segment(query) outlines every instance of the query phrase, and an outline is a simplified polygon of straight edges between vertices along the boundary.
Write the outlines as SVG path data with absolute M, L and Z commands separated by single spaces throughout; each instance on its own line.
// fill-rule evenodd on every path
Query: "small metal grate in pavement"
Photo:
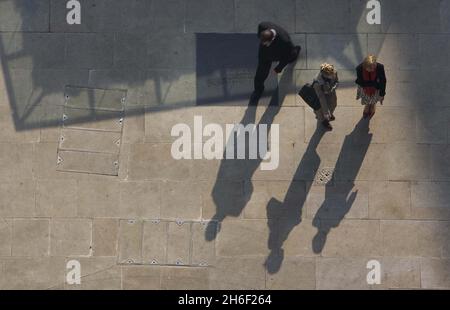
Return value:
M 315 185 L 326 185 L 333 181 L 334 169 L 332 168 L 324 168 L 320 169 L 315 179 Z

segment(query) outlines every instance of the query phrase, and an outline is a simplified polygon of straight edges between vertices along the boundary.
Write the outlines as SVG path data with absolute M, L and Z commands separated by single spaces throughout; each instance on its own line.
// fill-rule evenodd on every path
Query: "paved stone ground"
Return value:
M 450 0 L 382 0 L 382 25 L 372 27 L 365 22 L 365 0 L 84 0 L 81 26 L 68 26 L 65 21 L 65 0 L 4 0 L 0 2 L 0 53 L 2 64 L 0 79 L 0 289 L 295 289 L 450 288 L 449 122 L 450 118 Z M 193 124 L 194 115 L 202 115 L 204 123 L 243 123 L 280 124 L 280 168 L 274 171 L 260 171 L 260 160 L 176 161 L 170 156 L 172 126 L 179 123 Z M 303 47 L 301 58 L 279 77 L 278 99 L 282 107 L 266 107 L 273 93 L 269 91 L 259 108 L 246 108 L 254 67 L 256 25 L 263 19 L 281 23 Z M 317 129 L 310 109 L 294 94 L 317 73 L 318 65 L 326 60 L 337 65 L 342 82 L 334 132 L 325 134 Z M 368 52 L 377 54 L 387 70 L 388 84 L 386 101 L 370 124 L 360 121 L 362 107 L 355 101 L 354 68 Z M 65 283 L 66 263 L 74 258 L 81 263 L 82 280 L 79 286 Z M 366 263 L 374 258 L 382 264 L 382 285 L 368 286 Z M 334 171 L 333 180 L 322 186 L 314 180 L 324 170 Z M 123 106 L 116 92 L 86 91 L 85 88 L 126 90 L 127 97 Z M 200 97 L 206 105 L 197 106 Z M 68 92 L 67 86 L 79 88 Z

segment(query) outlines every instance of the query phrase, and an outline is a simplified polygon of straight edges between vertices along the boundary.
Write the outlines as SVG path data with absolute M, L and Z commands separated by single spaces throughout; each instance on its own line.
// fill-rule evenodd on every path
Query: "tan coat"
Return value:
M 314 88 L 319 99 L 322 108 L 315 112 L 317 117 L 319 121 L 329 120 L 330 116 L 334 113 L 337 105 L 337 101 L 336 88 L 338 87 L 339 81 L 337 73 L 335 79 L 328 81 L 323 78 L 320 72 L 315 80 L 314 78 Z

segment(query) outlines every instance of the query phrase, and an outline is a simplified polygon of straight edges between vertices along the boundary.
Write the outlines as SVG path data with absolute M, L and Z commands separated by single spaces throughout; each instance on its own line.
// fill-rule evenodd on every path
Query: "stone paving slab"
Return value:
M 412 202 L 413 185 L 408 182 L 390 182 L 383 181 L 379 182 L 372 182 L 369 191 L 369 218 L 374 219 L 405 219 L 413 217 L 411 208 L 413 207 Z
M 14 94 L 10 101 L 11 106 L 16 112 L 16 122 L 24 128 L 40 126 L 54 126 L 59 124 L 61 116 L 58 106 L 64 106 L 64 89 L 66 85 L 86 85 L 88 80 L 88 70 L 71 70 L 67 71 L 62 69 L 54 70 L 42 69 L 19 69 L 11 71 L 11 79 L 9 87 L 13 88 Z M 41 107 L 45 109 L 38 109 L 35 107 Z
M 119 238 L 118 261 L 119 264 L 137 264 L 142 263 L 142 253 L 141 255 L 142 244 L 143 226 L 141 221 L 131 220 L 121 220 L 119 228 Z
M 103 218 L 120 217 L 120 183 L 110 177 L 106 180 L 97 180 L 87 179 L 77 181 L 77 215 L 80 217 L 89 218 L 98 217 Z
M 52 256 L 85 256 L 90 255 L 92 240 L 92 220 L 84 219 L 61 219 L 57 220 L 53 220 L 51 224 L 50 251 Z
M 162 198 L 162 189 L 163 185 L 159 182 L 151 181 L 138 182 L 128 181 L 119 183 L 120 198 L 119 207 L 121 217 L 144 218 L 161 218 Z
M 40 217 L 67 218 L 76 217 L 77 213 L 77 182 L 74 180 L 40 180 L 37 182 L 36 195 L 36 215 Z
M 217 242 L 217 255 L 225 257 L 266 255 L 268 251 L 266 242 L 268 235 L 267 221 L 261 220 L 230 220 L 222 223 Z
M 92 223 L 92 255 L 101 257 L 106 256 L 113 257 L 117 255 L 117 241 L 119 226 L 119 221 L 116 219 L 101 218 L 97 219 L 94 219 Z
M 25 51 L 33 51 L 33 55 L 28 55 L 26 53 L 21 57 L 14 58 L 8 62 L 10 68 L 17 69 L 36 69 L 40 68 L 51 69 L 61 69 L 64 67 L 65 57 L 65 34 L 41 33 L 15 33 L 14 38 L 15 41 L 13 53 L 19 53 Z
M 318 69 L 322 63 L 326 62 L 335 64 L 337 69 L 354 69 L 361 61 L 367 53 L 367 35 L 343 34 L 307 34 L 308 56 L 308 69 Z M 328 53 L 332 50 L 334 51 L 332 54 Z
M 35 217 L 34 200 L 36 185 L 34 181 L 29 180 L 25 181 L 18 179 L 14 181 L 10 180 L 0 182 L 0 217 L 12 217 Z
M 449 285 L 449 280 L 448 259 L 423 259 L 421 262 L 422 269 L 421 276 L 421 287 L 429 289 L 448 289 Z
M 280 289 L 285 290 L 299 290 L 316 289 L 316 264 L 314 258 L 292 257 L 288 257 L 284 262 L 282 269 L 277 273 L 266 276 L 266 285 L 267 289 L 274 290 Z M 292 277 L 293 273 L 297 276 Z
M 275 2 L 268 0 L 239 0 L 235 2 L 235 32 L 256 33 L 256 26 L 260 21 L 270 20 L 280 25 L 290 33 L 295 33 L 295 9 L 296 7 L 295 0 L 283 0 Z
M 332 185 L 320 186 L 312 186 L 309 191 L 306 203 L 307 217 L 312 218 L 317 217 L 324 220 L 349 219 L 364 219 L 368 218 L 369 192 L 368 184 L 363 182 L 356 184 L 352 182 L 336 182 Z M 347 203 L 348 200 L 353 199 L 353 196 L 355 196 L 350 210 L 348 210 Z
M 240 290 L 251 289 L 264 289 L 265 285 L 265 271 L 263 266 L 264 262 L 264 257 L 225 257 L 220 259 L 219 257 L 216 268 L 212 269 L 211 268 L 209 282 L 210 280 L 210 288 L 219 289 L 236 289 Z M 245 277 L 241 277 L 240 274 L 245 274 Z
M 383 251 L 385 255 L 403 257 L 407 256 L 436 257 L 442 257 L 446 248 L 445 239 L 448 234 L 449 227 L 448 222 L 416 221 L 381 221 L 381 230 L 383 237 Z
M 79 88 L 67 86 L 65 89 L 65 100 L 66 98 L 65 106 L 70 108 L 99 110 L 114 111 L 123 111 L 126 101 L 126 97 L 127 93 L 126 90 L 98 89 Z
M 56 165 L 57 171 L 68 172 L 89 173 L 105 175 L 118 175 L 119 163 L 119 157 L 117 154 L 97 153 L 74 151 L 68 151 L 60 150 L 58 153 L 58 157 Z
M 350 9 L 350 1 L 347 0 L 343 1 L 336 0 L 328 1 L 321 0 L 317 1 L 308 1 L 296 0 L 295 13 L 296 11 L 296 32 L 304 32 L 311 33 L 323 32 L 325 33 L 354 32 L 358 29 L 352 28 L 352 17 L 354 17 Z M 329 20 L 330 24 L 324 23 L 321 20 L 318 16 L 327 16 L 332 19 Z M 334 25 L 331 27 L 328 25 Z
M 147 266 L 129 266 L 127 267 L 122 267 L 123 276 L 122 281 L 123 289 L 128 290 L 156 290 L 161 288 L 161 270 L 159 267 Z
M 38 129 L 17 132 L 15 128 L 14 123 L 12 120 L 13 114 L 9 107 L 0 107 L 0 143 L 9 143 L 17 141 L 21 141 L 25 143 L 39 142 L 40 138 L 40 130 Z
M 219 230 L 219 223 L 213 222 L 201 221 L 203 222 L 196 222 L 192 223 L 191 231 L 192 231 L 192 245 L 191 264 L 198 266 L 216 266 L 216 242 L 213 241 L 205 242 L 206 237 L 209 231 L 215 231 Z
M 154 220 L 152 221 L 145 221 L 143 225 L 144 225 L 143 239 L 144 239 L 142 251 L 143 259 L 143 263 L 146 264 L 158 265 L 167 264 L 167 244 L 168 226 L 166 222 L 162 222 L 158 220 Z
M 437 181 L 448 181 L 450 178 L 450 171 L 448 167 L 443 163 L 449 158 L 450 154 L 450 149 L 448 145 L 436 146 L 432 145 L 431 148 L 431 168 L 432 174 L 431 179 Z
M 33 144 L 27 143 L 22 143 L 10 143 L 7 148 L 1 148 L 0 153 L 0 177 L 2 180 L 21 179 L 32 179 L 33 171 Z M 15 165 L 11 165 L 12 162 Z
M 117 290 L 121 289 L 122 277 L 121 278 L 122 272 L 121 267 L 116 265 L 115 258 L 107 257 L 98 257 L 94 258 L 88 257 L 90 258 L 77 258 L 77 259 L 83 267 L 81 271 L 81 276 L 82 280 L 80 285 L 70 285 L 64 282 L 64 289 L 69 290 Z M 66 258 L 66 264 L 70 259 L 71 258 Z
M 161 289 L 180 290 L 205 290 L 209 289 L 210 285 L 209 277 L 210 271 L 206 268 L 163 268 L 161 275 Z
M 143 94 L 142 105 L 146 107 L 156 107 L 165 106 L 178 108 L 182 108 L 188 106 L 196 105 L 196 73 L 191 69 L 177 69 L 175 70 L 149 70 L 144 73 L 146 82 L 144 86 Z
M 126 4 L 119 0 L 100 1 L 86 0 L 81 0 L 82 13 L 84 22 L 79 25 L 68 25 L 65 20 L 65 4 L 58 1 L 51 1 L 51 13 L 50 28 L 52 32 L 79 32 L 83 33 L 94 32 L 104 32 L 139 33 L 143 34 L 147 33 L 149 28 L 156 28 L 160 27 L 172 33 L 182 32 L 184 28 L 185 5 L 183 0 L 172 0 L 168 1 L 160 0 L 151 1 L 143 0 L 131 0 Z
M 49 227 L 50 223 L 48 219 L 15 219 L 13 222 L 12 245 L 12 256 L 24 256 L 31 257 L 48 256 L 50 251 L 49 246 L 50 245 L 49 240 L 50 237 L 49 232 L 50 231 Z
M 365 278 L 366 272 L 366 266 L 367 260 L 360 258 L 322 258 L 317 260 L 316 265 L 317 271 L 317 287 L 319 290 L 348 289 L 370 289 Z
M 227 0 L 186 0 L 186 15 L 185 26 L 187 32 L 234 32 L 234 2 Z M 212 19 L 215 23 L 210 23 Z
M 3 219 L 0 219 L 0 239 L 1 243 L 0 250 L 0 257 L 2 257 L 11 256 L 12 252 L 12 237 L 13 229 L 12 220 L 5 219 L 1 218 Z
M 202 219 L 205 220 L 211 219 L 218 214 L 225 213 L 237 217 L 241 215 L 242 209 L 248 198 L 247 194 L 245 190 L 245 185 L 243 181 L 221 180 L 216 180 L 214 183 L 207 181 L 202 182 Z
M 177 220 L 178 219 L 187 219 L 198 220 L 201 216 L 202 192 L 201 184 L 197 182 L 191 182 L 166 181 L 162 182 L 161 199 L 161 218 Z M 183 210 L 179 210 L 179 206 L 183 206 Z
M 89 70 L 89 87 L 104 89 L 127 89 L 127 106 L 138 106 L 143 104 L 145 85 L 150 84 L 150 81 L 143 82 L 146 78 L 146 73 L 142 68 L 136 69 L 131 68 L 123 69 L 111 69 Z
M 67 34 L 65 38 L 66 42 L 66 53 L 65 57 L 66 67 L 71 68 L 75 68 L 98 69 L 113 67 L 114 35 L 110 34 L 96 34 Z
M 196 60 L 199 59 L 196 54 L 199 48 L 199 37 L 202 34 L 182 33 L 171 35 L 171 40 L 167 40 L 166 32 L 156 32 L 149 34 L 145 37 L 147 41 L 147 54 L 146 56 L 148 61 L 147 65 L 148 69 L 187 69 L 194 70 L 196 66 Z
M 361 116 L 362 112 L 358 109 L 346 107 L 340 107 L 342 108 L 336 109 L 335 116 L 337 120 L 342 120 L 341 122 L 337 121 L 332 132 L 321 139 L 321 142 L 325 144 L 343 144 L 345 140 L 352 142 L 353 138 L 355 135 L 356 131 L 352 131 L 355 129 L 355 125 L 359 120 Z M 305 110 L 305 126 L 306 130 L 305 135 L 305 142 L 310 142 L 311 138 L 314 134 L 316 132 L 318 123 L 315 117 L 313 110 L 308 107 Z
M 400 70 L 411 70 L 420 68 L 419 39 L 418 35 L 414 34 L 392 34 L 388 35 L 370 34 L 368 38 L 368 49 L 370 53 L 376 52 L 383 61 L 387 69 Z
M 419 34 L 418 37 L 419 42 L 420 52 L 421 65 L 423 69 L 438 69 L 443 67 L 438 64 L 446 63 L 448 59 L 448 53 L 450 48 L 449 41 L 449 34 Z M 432 46 L 435 48 L 428 48 Z
M 258 42 L 257 37 L 253 34 L 206 34 L 196 34 L 196 59 L 203 60 L 197 63 L 196 70 L 196 82 L 197 104 L 213 104 L 229 102 L 238 102 L 242 104 L 248 104 L 248 99 L 250 96 L 254 78 L 254 71 L 257 66 L 257 58 L 254 58 L 258 48 Z M 273 74 L 268 77 L 265 85 L 266 89 L 266 96 L 277 88 L 277 79 Z
M 168 245 L 167 250 L 167 263 L 171 265 L 188 265 L 190 258 L 190 233 L 191 227 L 190 223 L 180 222 L 168 222 L 168 232 L 167 241 Z
M 80 130 L 62 129 L 61 134 L 59 148 L 66 150 L 74 150 L 90 152 L 97 152 L 117 154 L 120 149 L 121 135 L 120 133 L 110 132 L 99 132 L 84 130 Z
M 319 248 L 323 246 L 321 254 L 325 257 L 362 257 L 360 256 L 372 257 L 381 256 L 382 239 L 378 221 L 364 220 L 355 220 L 351 221 L 347 220 L 343 220 L 339 223 L 338 221 L 325 219 L 320 221 L 319 231 L 332 229 L 331 230 L 327 237 L 326 241 L 318 241 L 318 238 L 314 239 L 313 246 Z M 353 235 L 358 235 L 358 238 L 348 242 L 348 241 Z
M 432 208 L 441 209 L 448 209 L 449 205 L 446 203 L 447 189 L 448 183 L 444 182 L 416 182 L 411 185 L 411 201 L 413 208 L 432 209 Z
M 132 145 L 130 157 L 129 176 L 131 180 L 159 180 L 163 179 L 176 180 L 185 180 L 191 178 L 192 174 L 192 161 L 185 161 L 167 160 L 167 158 L 171 158 L 170 152 L 171 144 L 153 144 L 148 143 L 144 144 L 136 144 Z M 159 162 L 159 165 L 154 163 Z
M 270 236 L 273 243 L 272 247 L 275 252 L 280 249 L 283 249 L 285 256 L 315 257 L 319 255 L 313 250 L 313 240 L 317 234 L 318 230 L 313 225 L 312 220 L 308 219 L 304 219 L 299 222 L 297 218 L 282 218 L 269 222 L 270 224 L 269 231 L 270 229 Z M 276 266 L 283 262 L 279 260 L 272 263 Z M 272 270 L 271 266 L 267 266 Z M 277 270 L 274 266 L 273 269 Z
M 245 196 L 249 196 L 249 199 L 243 213 L 245 219 L 272 219 L 281 216 L 287 217 L 292 216 L 296 216 L 297 211 L 301 214 L 301 210 L 303 206 L 301 202 L 306 199 L 305 189 L 307 185 L 303 182 L 297 181 L 291 183 L 286 181 L 255 181 L 251 183 L 247 182 L 245 185 Z M 276 212 L 270 212 L 268 209 L 269 204 L 273 203 L 274 198 L 280 202 Z
M 65 265 L 64 258 L 54 257 L 44 258 L 40 257 L 32 258 L 16 258 L 2 259 L 1 263 L 4 271 L 0 280 L 0 287 L 3 289 L 26 289 L 30 290 L 34 289 L 38 289 L 42 290 L 51 288 L 64 283 L 65 273 Z
M 0 8 L 0 31 L 48 31 L 49 29 L 48 21 L 50 12 L 49 11 L 49 0 L 46 0 L 38 2 L 32 2 L 25 0 L 7 0 L 2 2 Z
M 405 258 L 401 259 L 389 257 L 378 258 L 383 267 L 384 266 L 382 273 L 382 284 L 375 286 L 368 286 L 365 278 L 366 272 L 366 265 L 369 260 L 368 258 L 321 258 L 316 259 L 316 265 L 318 276 L 317 289 L 335 289 L 361 289 L 365 290 L 372 289 L 402 289 L 406 288 L 413 289 L 421 286 L 421 263 L 419 259 L 415 258 Z
M 437 33 L 441 32 L 448 33 L 449 31 L 448 15 L 449 13 L 447 1 L 441 1 L 433 0 L 429 2 L 429 8 L 425 10 L 423 8 L 420 1 L 416 0 L 412 1 L 401 0 L 393 1 L 388 1 L 384 0 L 382 5 L 386 5 L 386 13 L 384 18 L 385 22 L 381 24 L 383 32 L 394 33 Z M 407 6 L 408 10 L 401 9 Z

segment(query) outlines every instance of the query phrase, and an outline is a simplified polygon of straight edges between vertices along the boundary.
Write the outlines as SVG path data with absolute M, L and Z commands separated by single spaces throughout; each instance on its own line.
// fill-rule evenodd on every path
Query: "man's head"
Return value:
M 265 46 L 269 46 L 272 41 L 273 41 L 274 37 L 274 33 L 270 30 L 264 30 L 260 35 L 261 44 Z

